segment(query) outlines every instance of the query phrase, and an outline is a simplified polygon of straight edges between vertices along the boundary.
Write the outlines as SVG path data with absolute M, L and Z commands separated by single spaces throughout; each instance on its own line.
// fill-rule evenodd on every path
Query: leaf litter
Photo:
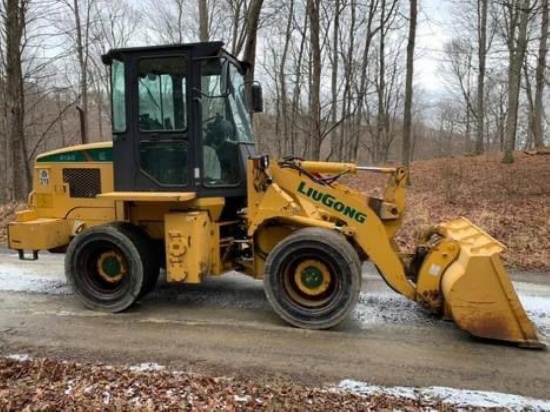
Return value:
M 454 409 L 436 399 L 413 399 L 383 394 L 361 394 L 330 388 L 309 387 L 287 382 L 266 382 L 243 379 L 210 376 L 171 371 L 164 368 L 133 368 L 87 363 L 83 364 L 46 359 L 18 357 L 0 357 L 0 410 L 35 410 L 48 411 L 71 410 L 179 410 L 183 409 L 200 410 L 297 410 L 365 410 L 398 409 L 406 411 L 414 411 L 429 408 L 448 410 Z
M 175 371 L 154 363 L 133 366 L 80 363 L 39 358 L 32 358 L 27 355 L 11 355 L 0 358 L 0 410 L 38 410 L 47 411 L 70 410 L 179 410 L 183 409 L 200 410 L 347 410 L 351 411 L 389 409 L 406 411 L 435 410 L 449 411 L 454 410 L 467 411 L 481 408 L 543 411 L 550 409 L 550 401 L 494 392 L 464 390 L 442 387 L 417 388 L 407 387 L 385 387 L 346 379 L 336 386 L 312 387 L 286 382 L 253 380 L 244 378 L 218 377 Z
M 546 156 L 533 156 L 517 151 L 514 164 L 502 164 L 500 154 L 496 153 L 474 157 L 463 156 L 415 162 L 411 165 L 411 186 L 407 192 L 407 210 L 403 225 L 397 237 L 398 246 L 411 253 L 420 236 L 433 225 L 463 216 L 467 218 L 507 246 L 503 256 L 505 265 L 511 269 L 546 271 L 550 270 L 550 169 L 550 158 Z M 365 173 L 346 179 L 346 183 L 373 196 L 379 196 L 384 183 L 383 176 Z

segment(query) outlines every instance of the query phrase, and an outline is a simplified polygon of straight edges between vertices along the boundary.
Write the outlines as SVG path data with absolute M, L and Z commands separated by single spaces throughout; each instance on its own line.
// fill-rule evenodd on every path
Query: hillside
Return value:
M 398 239 L 400 245 L 406 249 L 411 250 L 420 234 L 434 224 L 461 216 L 465 216 L 505 244 L 508 248 L 504 255 L 505 264 L 511 268 L 527 270 L 550 270 L 550 156 L 516 153 L 516 162 L 511 165 L 501 164 L 499 155 L 488 155 L 477 157 L 462 157 L 439 159 L 414 163 L 411 167 L 412 185 L 408 192 L 408 207 L 406 220 Z M 348 180 L 353 187 L 372 193 L 384 183 L 379 175 L 363 173 Z M 6 243 L 5 226 L 15 209 L 14 205 L 0 207 L 0 244 Z
M 518 152 L 515 156 L 516 162 L 510 165 L 505 165 L 500 162 L 501 156 L 496 154 L 473 157 L 457 157 L 418 162 L 411 165 L 412 185 L 408 192 L 408 208 L 405 223 L 399 235 L 398 241 L 401 246 L 410 250 L 421 233 L 434 224 L 461 216 L 465 217 L 484 229 L 508 247 L 504 255 L 505 264 L 511 268 L 530 270 L 550 270 L 550 156 L 540 155 L 530 155 Z M 362 174 L 348 181 L 351 185 L 367 192 L 375 185 L 383 184 L 378 175 Z

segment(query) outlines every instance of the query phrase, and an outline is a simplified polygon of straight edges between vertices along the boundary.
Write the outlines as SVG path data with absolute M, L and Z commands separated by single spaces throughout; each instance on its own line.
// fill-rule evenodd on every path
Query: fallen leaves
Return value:
M 43 359 L 30 359 L 18 360 L 0 357 L 0 410 L 38 410 L 47 411 L 70 410 L 178 410 L 186 409 L 203 410 L 364 410 L 395 409 L 415 411 L 425 407 L 441 409 L 442 405 L 437 401 L 424 405 L 418 400 L 382 395 L 363 396 L 347 392 L 302 386 L 291 383 L 267 383 L 241 379 L 219 379 L 207 376 L 170 371 L 166 369 L 143 370 L 92 364 L 81 364 Z
M 531 156 L 517 152 L 515 156 L 515 163 L 508 165 L 501 163 L 499 154 L 470 157 L 462 157 L 439 159 L 414 163 L 411 167 L 411 175 L 412 187 L 408 190 L 406 215 L 402 228 L 397 237 L 398 244 L 405 250 L 412 251 L 417 242 L 418 237 L 428 228 L 438 223 L 464 216 L 485 230 L 508 247 L 503 256 L 505 265 L 512 269 L 550 271 L 550 186 L 550 158 L 546 156 Z M 382 184 L 378 176 L 364 173 L 347 181 L 354 187 L 371 194 L 376 186 Z
M 19 203 L 8 203 L 10 204 L 0 205 L 0 246 L 4 246 L 7 241 L 7 226 L 9 222 L 13 220 L 14 215 L 16 211 L 22 209 L 23 205 Z

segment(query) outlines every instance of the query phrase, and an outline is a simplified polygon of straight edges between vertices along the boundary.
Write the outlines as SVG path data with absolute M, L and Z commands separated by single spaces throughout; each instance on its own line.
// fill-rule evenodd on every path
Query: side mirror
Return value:
M 263 112 L 263 93 L 261 85 L 257 84 L 253 84 L 252 87 L 252 111 L 255 113 L 259 113 Z

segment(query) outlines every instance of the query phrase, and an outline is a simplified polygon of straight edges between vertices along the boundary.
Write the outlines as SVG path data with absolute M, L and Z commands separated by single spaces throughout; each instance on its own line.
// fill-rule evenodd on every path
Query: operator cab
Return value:
M 137 48 L 114 49 L 102 56 L 102 62 L 111 67 L 111 83 L 114 177 L 115 192 L 153 191 L 158 192 L 196 192 L 198 197 L 246 197 L 246 159 L 255 153 L 244 78 L 249 67 L 225 51 L 221 42 L 210 42 Z M 261 112 L 261 88 L 254 86 L 251 103 Z

